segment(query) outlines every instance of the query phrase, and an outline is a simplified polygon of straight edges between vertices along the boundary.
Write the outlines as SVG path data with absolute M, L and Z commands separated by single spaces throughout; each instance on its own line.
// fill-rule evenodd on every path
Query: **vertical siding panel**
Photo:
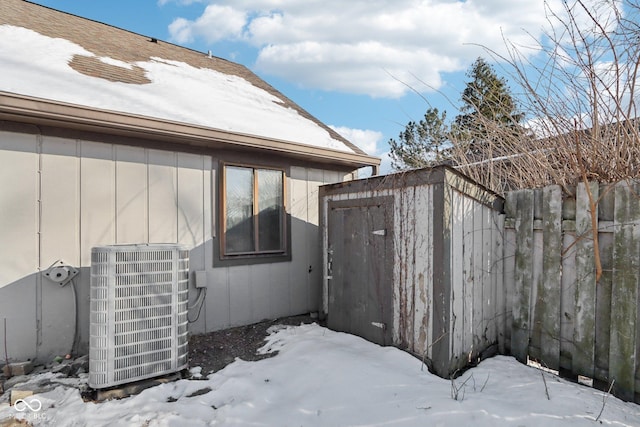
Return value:
M 394 326 L 397 322 L 398 335 L 393 341 L 402 347 L 407 347 L 416 353 L 422 350 L 414 347 L 415 343 L 415 309 L 412 300 L 415 294 L 412 275 L 415 267 L 411 251 L 415 244 L 416 224 L 416 212 L 411 216 L 408 207 L 410 203 L 413 207 L 414 189 L 410 187 L 396 190 L 394 201 L 395 208 L 394 210 L 395 224 L 393 236 L 396 266 L 394 275 L 398 283 L 394 291 L 395 297 Z
M 75 267 L 80 267 L 79 232 L 79 163 L 77 141 L 44 136 L 42 144 L 41 170 L 40 268 L 43 272 L 56 261 L 61 260 Z M 41 294 L 42 298 L 41 329 L 40 348 L 37 357 L 49 360 L 55 355 L 71 353 L 75 334 L 76 314 L 73 309 L 75 295 L 71 287 L 78 284 L 70 284 L 63 287 L 43 278 Z
M 271 299 L 274 294 L 273 283 L 270 272 L 270 264 L 256 264 L 249 267 L 250 299 L 247 303 L 250 304 L 251 317 L 250 321 L 252 323 L 271 318 L 270 307 L 271 309 Z
M 11 263 L 6 263 L 0 270 L 0 286 L 4 286 L 36 271 L 38 267 L 38 243 L 37 239 L 38 213 L 38 162 L 37 147 L 38 143 L 36 135 L 29 135 L 0 132 L 0 159 L 2 163 L 0 170 L 1 185 L 0 190 L 0 235 L 0 254 L 3 259 L 12 259 Z
M 406 219 L 405 233 L 402 239 L 404 241 L 405 271 L 406 276 L 405 301 L 405 322 L 408 342 L 413 342 L 416 334 L 415 309 L 416 304 L 415 295 L 419 290 L 420 284 L 417 280 L 418 267 L 416 263 L 417 255 L 416 251 L 418 235 L 420 234 L 421 226 L 419 222 L 420 215 L 415 208 L 415 200 L 419 191 L 415 185 L 408 188 L 402 201 L 403 214 Z
M 191 249 L 197 248 L 204 243 L 203 217 L 205 209 L 203 203 L 203 156 L 180 153 L 177 158 L 177 228 L 177 242 L 185 245 Z M 203 251 L 192 251 L 191 255 L 192 269 L 203 270 L 205 265 Z
M 232 294 L 231 289 L 229 267 L 219 267 L 207 272 L 207 294 L 205 304 L 207 305 L 205 314 L 207 331 L 217 330 L 227 328 L 232 325 L 231 308 L 232 310 L 231 297 Z M 234 313 L 233 318 L 234 325 L 237 325 L 242 318 L 241 314 L 248 311 L 246 307 L 235 301 L 237 292 L 233 292 L 234 300 L 233 309 L 240 310 L 240 313 Z M 242 287 L 246 287 L 246 285 L 238 284 Z
M 416 271 L 418 275 L 418 282 L 416 288 L 414 320 L 414 347 L 417 354 L 430 356 L 429 352 L 431 340 L 431 312 L 433 267 L 432 262 L 432 218 L 433 214 L 431 192 L 431 186 L 419 187 L 415 200 L 416 206 L 417 222 L 421 224 L 424 232 L 416 236 Z
M 473 348 L 476 353 L 485 343 L 486 339 L 485 320 L 483 311 L 484 307 L 483 281 L 484 275 L 483 269 L 484 264 L 483 229 L 484 226 L 481 205 L 474 201 L 471 208 L 472 212 L 470 218 L 473 224 L 473 261 L 471 276 L 469 283 L 472 287 L 473 297 L 472 308 L 473 306 L 473 339 L 474 343 Z
M 177 242 L 186 246 L 190 251 L 190 272 L 204 271 L 206 267 L 205 252 L 204 217 L 206 209 L 204 203 L 204 185 L 203 174 L 205 173 L 203 156 L 183 153 L 177 153 L 177 210 L 178 214 L 177 223 Z M 190 310 L 189 317 L 193 322 L 189 325 L 191 333 L 202 333 L 206 331 L 206 321 L 207 303 L 205 295 L 202 307 L 197 306 Z M 189 285 L 189 295 L 190 305 L 194 304 L 201 292 L 209 292 Z
M 288 263 L 275 263 L 270 265 L 269 277 L 271 278 L 272 284 L 272 289 L 268 297 L 270 309 L 270 318 L 277 318 L 293 314 L 291 313 L 290 305 L 289 267 L 290 267 Z
M 447 377 L 450 370 L 449 362 L 450 356 L 450 251 L 451 196 L 441 181 L 433 185 L 433 207 L 434 205 L 433 230 L 434 247 L 433 254 L 434 272 L 433 277 L 433 336 L 432 351 L 433 369 L 437 374 Z
M 308 202 L 307 184 L 308 178 L 307 169 L 296 167 L 292 167 L 290 171 L 291 231 L 292 259 L 290 275 L 290 302 L 292 312 L 300 313 L 304 312 L 309 302 L 309 279 L 308 266 L 307 262 L 309 258 L 309 245 L 307 240 Z
M 616 380 L 616 390 L 619 397 L 628 400 L 633 400 L 634 396 L 636 351 L 635 345 L 638 291 L 638 275 L 640 271 L 639 259 L 640 229 L 640 208 L 637 203 L 638 185 L 622 182 L 615 185 L 615 218 L 616 232 L 614 236 L 614 263 L 612 295 L 611 319 L 610 373 L 612 379 Z
M 113 145 L 81 141 L 81 148 L 80 182 L 81 200 L 80 216 L 81 224 L 81 262 L 83 266 L 91 266 L 91 247 L 115 243 L 116 230 L 115 223 L 115 163 L 113 159 Z
M 176 156 L 175 153 L 152 150 L 148 150 L 149 198 L 149 241 L 152 243 L 175 243 L 178 241 L 177 230 L 178 208 Z
M 321 303 L 322 275 L 322 260 L 319 225 L 319 186 L 325 184 L 325 178 L 322 170 L 313 169 L 309 169 L 307 177 L 307 216 L 306 233 L 308 256 L 307 267 L 309 294 L 309 299 L 307 305 L 307 310 L 312 311 L 319 311 Z
M 466 364 L 467 359 L 462 353 L 468 349 L 463 348 L 464 336 L 471 332 L 467 332 L 464 322 L 464 273 L 461 267 L 463 261 L 464 217 L 464 197 L 455 190 L 451 189 L 452 216 L 451 221 L 451 307 L 452 340 L 451 344 L 452 350 L 451 357 L 457 359 L 457 367 L 460 368 Z
M 88 268 L 91 264 L 91 247 L 114 244 L 116 236 L 115 186 L 115 167 L 113 145 L 81 141 L 80 146 L 81 153 L 80 166 L 80 243 L 81 265 Z M 78 294 L 77 317 L 80 321 L 78 328 L 81 343 L 89 343 L 89 298 L 88 285 L 90 281 L 90 269 L 86 268 L 81 270 L 78 282 L 86 285 L 78 287 Z
M 331 208 L 329 208 L 328 213 L 325 219 L 328 225 L 328 240 L 330 245 L 327 249 L 331 252 L 332 274 L 337 278 L 342 277 L 345 264 L 334 255 L 344 253 L 344 239 L 340 237 L 345 236 L 345 215 L 339 212 L 332 213 Z M 345 288 L 341 286 L 334 286 L 336 282 L 330 278 L 328 279 L 327 300 L 327 305 L 328 315 L 332 323 L 338 325 L 347 325 L 346 317 L 347 313 L 342 307 L 348 304 L 349 300 L 349 296 L 344 292 Z
M 248 267 L 243 266 L 241 267 L 232 267 L 228 268 L 229 296 L 229 312 L 230 326 L 234 326 L 245 325 L 251 323 L 255 317 L 252 311 L 251 279 L 251 275 Z
M 511 340 L 512 353 L 521 363 L 527 363 L 528 347 L 531 326 L 529 313 L 531 300 L 531 287 L 533 279 L 532 261 L 533 241 L 533 192 L 529 190 L 516 191 L 517 205 L 515 225 L 516 229 L 515 264 L 514 283 L 513 326 Z
M 560 332 L 561 270 L 562 232 L 561 228 L 562 204 L 562 195 L 560 186 L 548 186 L 543 189 L 543 269 L 541 293 L 538 299 L 545 304 L 544 314 L 541 319 L 537 319 L 541 322 L 541 360 L 552 369 L 558 370 L 560 362 Z
M 146 151 L 142 148 L 123 146 L 115 146 L 116 166 L 116 242 L 120 244 L 129 243 L 143 243 L 148 241 L 147 182 Z
M 464 197 L 462 200 L 464 205 L 463 209 L 464 213 L 463 250 L 464 254 L 462 259 L 461 268 L 464 274 L 462 283 L 464 304 L 464 316 L 463 314 L 465 329 L 464 343 L 463 345 L 464 351 L 476 353 L 474 345 L 474 338 L 477 331 L 477 327 L 475 327 L 474 308 L 474 279 L 473 275 L 474 231 L 474 213 L 476 202 L 470 198 Z
M 3 263 L 0 269 L 0 312 L 3 318 L 7 317 L 7 341 L 12 346 L 8 348 L 8 354 L 11 359 L 18 360 L 32 357 L 36 352 L 37 339 L 36 308 L 36 286 L 38 263 L 38 242 L 37 238 L 38 212 L 38 173 L 37 136 L 4 132 L 0 132 L 0 184 L 0 248 L 1 259 L 11 261 Z
M 581 183 L 577 186 L 576 203 L 576 235 L 577 239 L 576 246 L 575 268 L 577 279 L 575 289 L 575 314 L 574 323 L 575 327 L 573 336 L 574 344 L 574 351 L 572 364 L 574 373 L 590 377 L 594 377 L 595 359 L 595 342 L 596 290 L 594 245 L 589 200 L 585 185 Z M 590 183 L 589 188 L 594 200 L 598 201 L 599 193 L 599 187 L 597 183 Z

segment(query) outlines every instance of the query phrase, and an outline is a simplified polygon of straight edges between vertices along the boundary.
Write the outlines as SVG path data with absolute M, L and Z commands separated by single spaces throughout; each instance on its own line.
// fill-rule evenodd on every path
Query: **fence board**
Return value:
M 508 192 L 505 198 L 505 208 L 504 231 L 505 235 L 503 252 L 504 260 L 503 264 L 504 268 L 503 282 L 505 291 L 505 305 L 506 315 L 505 317 L 506 323 L 505 327 L 504 354 L 513 354 L 512 349 L 512 327 L 514 323 L 513 316 L 513 307 L 515 300 L 514 292 L 515 290 L 515 260 L 516 244 L 515 221 L 515 214 L 517 206 L 517 192 Z
M 574 350 L 572 363 L 574 372 L 590 377 L 594 376 L 595 347 L 596 287 L 594 243 L 589 192 L 594 201 L 598 200 L 599 194 L 599 187 L 597 183 L 590 183 L 588 187 L 581 183 L 577 186 L 576 201 L 576 238 L 575 269 L 576 273 L 575 292 L 574 333 L 573 332 Z
M 559 371 L 564 375 L 574 372 L 572 364 L 574 349 L 572 338 L 574 334 L 575 290 L 576 277 L 575 266 L 576 241 L 575 224 L 575 219 L 565 219 L 562 224 L 563 232 L 563 247 L 562 266 L 561 289 L 560 338 L 560 367 Z M 575 218 L 575 205 L 573 205 L 571 210 L 562 214 L 569 218 Z
M 610 373 L 611 378 L 615 379 L 618 396 L 630 401 L 634 397 L 635 373 L 635 350 L 637 306 L 637 291 L 639 267 L 638 263 L 640 236 L 640 229 L 634 222 L 640 222 L 640 209 L 626 182 L 616 183 L 615 192 L 616 201 L 615 205 L 614 222 L 616 229 L 614 237 L 614 265 L 612 291 L 611 318 Z
M 541 345 L 542 325 L 545 315 L 544 311 L 545 303 L 540 297 L 543 293 L 542 287 L 543 283 L 543 268 L 544 248 L 542 220 L 543 213 L 542 206 L 542 189 L 535 189 L 534 194 L 533 247 L 529 255 L 532 259 L 533 272 L 531 286 L 530 332 L 529 345 L 529 355 L 531 359 L 542 361 Z
M 595 329 L 594 369 L 593 376 L 594 382 L 600 389 L 607 389 L 609 381 L 609 360 L 611 325 L 611 304 L 613 276 L 613 247 L 614 233 L 599 234 L 599 241 L 601 261 L 603 269 L 603 273 L 596 286 Z M 588 372 L 584 374 L 588 376 Z
M 492 276 L 495 281 L 495 291 L 496 305 L 494 313 L 496 317 L 496 330 L 498 346 L 498 352 L 504 354 L 505 350 L 506 318 L 506 296 L 503 278 L 504 276 L 504 246 L 503 242 L 505 237 L 504 215 L 494 213 L 493 218 L 497 223 L 497 227 L 493 227 L 493 247 L 492 252 L 494 255 L 492 262 Z
M 533 191 L 520 189 L 517 193 L 517 205 L 515 223 L 516 240 L 515 257 L 514 289 L 513 320 L 511 343 L 512 354 L 523 363 L 527 362 L 530 331 L 530 317 L 531 289 L 533 278 L 532 254 L 533 244 Z
M 505 311 L 508 330 L 502 344 L 499 339 L 499 349 L 525 363 L 528 358 L 539 359 L 548 366 L 559 370 L 564 375 L 593 377 L 595 388 L 606 389 L 615 380 L 614 394 L 621 398 L 640 402 L 640 276 L 640 180 L 607 185 L 578 185 L 575 198 L 563 196 L 557 187 L 534 190 L 521 190 L 507 194 L 505 206 L 503 284 L 507 300 Z M 598 204 L 596 213 L 599 253 L 603 275 L 596 281 L 595 250 L 588 189 Z
M 463 296 L 464 302 L 464 322 L 467 332 L 464 337 L 463 348 L 467 351 L 471 350 L 475 352 L 474 336 L 477 336 L 473 313 L 474 302 L 473 297 L 474 286 L 473 285 L 473 245 L 474 237 L 473 222 L 466 213 L 473 211 L 477 202 L 468 198 L 463 198 L 465 216 L 464 227 L 464 235 L 463 240 L 464 254 L 462 262 L 464 274 Z
M 488 210 L 483 210 L 482 218 L 483 222 L 483 227 L 482 236 L 484 253 L 482 270 L 483 270 L 482 282 L 483 294 L 483 318 L 485 327 L 484 334 L 486 340 L 483 346 L 485 348 L 489 345 L 494 345 L 497 340 L 495 314 L 495 282 L 493 278 L 491 262 L 492 260 L 492 226 L 491 217 L 492 213 Z
M 473 273 L 473 315 L 472 313 L 474 325 L 473 331 L 474 347 L 484 347 L 486 332 L 484 327 L 485 321 L 483 314 L 483 233 L 482 228 L 483 226 L 482 215 L 474 215 L 473 220 Z
M 541 358 L 548 367 L 555 370 L 559 370 L 560 348 L 560 313 L 561 291 L 561 269 L 562 233 L 561 229 L 562 203 L 562 195 L 560 186 L 550 186 L 543 189 L 543 265 L 541 294 L 539 299 L 544 302 L 543 318 L 538 319 L 541 323 Z

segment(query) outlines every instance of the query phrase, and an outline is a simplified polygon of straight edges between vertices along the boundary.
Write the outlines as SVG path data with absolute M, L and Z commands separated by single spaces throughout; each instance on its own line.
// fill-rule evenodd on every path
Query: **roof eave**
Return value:
M 241 150 L 264 150 L 281 154 L 289 157 L 313 160 L 318 162 L 358 168 L 371 166 L 376 172 L 380 164 L 379 158 L 359 153 L 353 153 L 253 135 L 233 132 L 212 128 L 120 112 L 105 110 L 0 91 L 0 119 L 98 132 L 133 137 L 158 140 L 183 145 L 212 148 L 231 148 Z

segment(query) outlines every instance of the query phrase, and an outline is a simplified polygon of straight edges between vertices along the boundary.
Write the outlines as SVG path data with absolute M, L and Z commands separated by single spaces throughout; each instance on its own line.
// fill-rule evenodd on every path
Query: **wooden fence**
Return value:
M 505 353 L 513 355 L 523 363 L 532 358 L 564 375 L 592 377 L 595 387 L 607 389 L 614 380 L 613 392 L 625 400 L 640 402 L 640 273 L 640 182 L 621 182 L 614 185 L 589 184 L 590 193 L 597 204 L 592 216 L 587 188 L 583 183 L 577 187 L 575 198 L 564 196 L 559 187 L 552 186 L 541 189 L 510 192 L 506 198 L 504 278 L 507 301 L 512 301 L 512 311 L 507 313 L 507 327 L 502 336 Z M 600 278 L 596 273 L 596 247 L 602 267 Z M 594 221 L 597 225 L 597 239 L 592 230 Z

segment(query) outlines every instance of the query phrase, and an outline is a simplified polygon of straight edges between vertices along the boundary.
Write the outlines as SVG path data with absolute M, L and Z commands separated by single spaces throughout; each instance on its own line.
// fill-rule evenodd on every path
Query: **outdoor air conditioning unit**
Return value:
M 181 245 L 171 244 L 136 244 L 132 245 L 117 245 L 92 248 L 91 260 L 90 343 L 89 386 L 98 389 L 162 375 L 186 369 L 188 361 L 187 311 L 188 303 L 189 251 Z

